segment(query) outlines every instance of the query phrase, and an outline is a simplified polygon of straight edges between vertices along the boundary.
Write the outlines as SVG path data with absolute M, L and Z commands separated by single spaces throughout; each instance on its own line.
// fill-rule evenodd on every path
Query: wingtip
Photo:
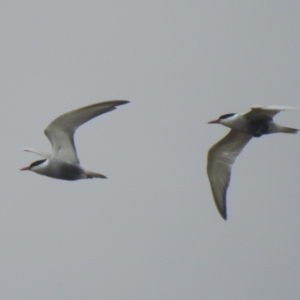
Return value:
M 224 211 L 222 211 L 218 209 L 219 212 L 221 217 L 226 221 L 227 221 L 227 214 L 226 210 Z
M 221 207 L 216 203 L 218 202 L 215 202 L 217 207 L 217 209 L 221 217 L 226 221 L 227 219 L 227 209 L 225 204 L 225 207 Z M 226 200 L 225 201 L 226 203 Z
M 253 105 L 249 107 L 252 109 L 276 109 L 284 111 L 285 110 L 299 110 L 300 108 L 300 107 L 289 106 L 273 105 Z
M 226 221 L 227 219 L 227 211 L 226 207 L 220 207 L 216 201 L 215 200 L 216 207 L 219 214 L 222 218 L 223 219 Z
M 115 105 L 122 105 L 130 103 L 130 101 L 126 100 L 117 100 L 117 104 Z
M 94 104 L 95 105 L 105 105 L 109 106 L 109 110 L 113 110 L 116 109 L 117 106 L 124 105 L 130 103 L 130 101 L 126 100 L 120 100 L 116 99 L 114 100 L 110 100 L 102 102 L 101 102 Z M 91 105 L 92 106 L 93 106 L 93 104 Z

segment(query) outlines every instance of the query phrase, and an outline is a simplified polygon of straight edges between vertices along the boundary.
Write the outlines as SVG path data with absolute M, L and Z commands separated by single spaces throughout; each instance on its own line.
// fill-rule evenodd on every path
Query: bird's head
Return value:
M 43 160 L 39 160 L 32 163 L 29 166 L 21 168 L 20 170 L 22 171 L 27 170 L 34 171 L 34 172 L 38 171 L 47 160 L 48 159 L 41 159 Z
M 228 113 L 230 114 L 225 114 L 220 116 L 218 119 L 208 122 L 208 124 L 221 124 L 225 126 L 231 127 L 231 125 L 235 122 L 238 115 L 237 113 Z

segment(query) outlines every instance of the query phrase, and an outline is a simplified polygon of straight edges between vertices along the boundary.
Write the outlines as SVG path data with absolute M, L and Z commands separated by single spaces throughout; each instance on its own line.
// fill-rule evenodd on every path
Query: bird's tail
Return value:
M 106 179 L 107 177 L 101 174 L 90 171 L 85 171 L 85 174 L 88 179 L 97 178 L 99 178 Z
M 298 132 L 299 130 L 300 129 L 288 128 L 290 127 L 279 126 L 279 132 L 286 133 L 290 133 L 294 134 Z

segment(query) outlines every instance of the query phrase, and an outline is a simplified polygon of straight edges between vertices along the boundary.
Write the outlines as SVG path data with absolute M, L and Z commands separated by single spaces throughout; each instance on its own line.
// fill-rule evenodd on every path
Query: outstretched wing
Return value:
M 268 120 L 271 119 L 277 114 L 282 111 L 289 110 L 295 110 L 300 109 L 300 108 L 294 107 L 273 106 L 263 106 L 255 105 L 257 106 L 252 106 L 250 111 L 244 114 L 244 115 L 249 117 L 253 120 L 258 119 L 264 119 Z
M 43 158 L 47 159 L 50 158 L 51 154 L 38 150 L 31 148 L 24 148 L 23 151 L 34 153 L 42 157 Z
M 219 212 L 224 219 L 228 218 L 227 217 L 226 206 L 226 192 L 229 185 L 231 172 L 231 168 L 236 158 L 240 153 L 244 147 L 250 140 L 253 136 L 239 131 L 237 131 L 232 129 L 226 136 L 210 148 L 208 152 L 207 165 L 207 172 L 211 187 L 215 203 Z
M 77 128 L 86 122 L 93 118 L 110 111 L 116 109 L 116 106 L 122 105 L 127 103 L 130 101 L 120 100 L 113 100 L 95 104 L 78 109 L 64 114 L 60 116 L 51 122 L 45 130 L 45 134 L 49 139 L 52 146 L 52 155 L 60 159 L 68 161 L 74 163 L 79 164 L 79 159 L 78 159 L 74 142 L 74 134 Z

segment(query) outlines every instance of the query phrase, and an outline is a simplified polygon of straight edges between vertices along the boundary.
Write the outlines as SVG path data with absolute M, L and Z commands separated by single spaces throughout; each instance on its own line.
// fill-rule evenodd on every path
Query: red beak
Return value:
M 215 124 L 220 123 L 219 119 L 215 120 L 213 120 L 208 122 L 208 124 Z
M 20 169 L 20 171 L 29 170 L 30 170 L 30 166 L 26 166 L 28 167 L 24 167 Z

